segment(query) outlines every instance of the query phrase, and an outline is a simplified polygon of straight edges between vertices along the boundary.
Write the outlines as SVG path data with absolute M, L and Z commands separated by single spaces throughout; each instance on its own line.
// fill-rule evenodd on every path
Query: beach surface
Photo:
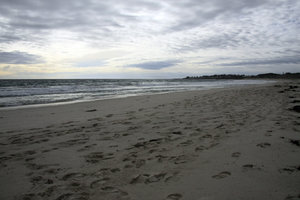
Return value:
M 0 110 L 0 199 L 11 200 L 27 200 L 31 199 L 62 200 L 75 199 L 110 200 L 202 200 L 237 199 L 241 200 L 266 199 L 300 199 L 300 81 L 280 81 L 272 84 L 249 86 L 239 86 L 228 88 L 133 97 L 62 105 Z

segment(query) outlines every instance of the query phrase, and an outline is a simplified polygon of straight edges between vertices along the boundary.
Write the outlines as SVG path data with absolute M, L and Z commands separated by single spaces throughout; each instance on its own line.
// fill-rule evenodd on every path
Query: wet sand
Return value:
M 68 199 L 117 200 L 148 200 L 156 199 L 180 200 L 205 199 L 300 199 L 300 190 L 300 114 L 297 106 L 300 106 L 300 82 L 283 81 L 272 84 L 256 86 L 243 86 L 205 91 L 197 91 L 135 97 L 53 106 L 4 110 L 0 110 L 0 199 L 43 199 L 64 200 Z

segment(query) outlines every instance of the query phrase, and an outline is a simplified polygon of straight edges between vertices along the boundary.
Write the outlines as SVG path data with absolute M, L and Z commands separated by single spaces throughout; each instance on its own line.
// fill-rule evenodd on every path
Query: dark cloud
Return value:
M 166 61 L 158 61 L 146 62 L 135 64 L 130 65 L 127 67 L 132 67 L 144 69 L 153 70 L 158 70 L 164 68 L 171 67 L 181 62 L 182 61 L 176 60 L 168 60 Z
M 270 65 L 287 64 L 300 64 L 300 57 L 298 56 L 294 56 L 292 57 L 284 57 L 280 58 L 266 59 L 256 59 L 244 61 L 234 62 L 225 63 L 217 64 L 219 66 L 241 66 L 258 65 Z
M 29 53 L 16 51 L 12 52 L 4 52 L 0 51 L 0 64 L 34 64 L 43 63 L 43 61 L 41 57 L 36 55 L 30 54 Z

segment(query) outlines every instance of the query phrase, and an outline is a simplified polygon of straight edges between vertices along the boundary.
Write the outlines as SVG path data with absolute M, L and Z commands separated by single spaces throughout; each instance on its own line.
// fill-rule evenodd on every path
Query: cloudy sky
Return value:
M 147 0 L 40 0 L 0 0 L 0 78 L 172 78 L 199 75 L 226 73 L 233 73 L 254 74 L 272 72 L 276 73 L 300 71 L 300 0 Z

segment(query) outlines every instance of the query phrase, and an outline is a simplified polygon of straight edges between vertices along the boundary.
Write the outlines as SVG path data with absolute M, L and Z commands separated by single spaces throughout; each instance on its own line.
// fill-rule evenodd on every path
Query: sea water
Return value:
M 215 88 L 222 88 L 237 85 L 261 84 L 269 82 L 265 80 L 197 80 L 175 79 L 43 79 L 39 80 L 35 79 L 19 80 L 0 80 L 0 107 L 6 107 L 42 104 L 65 103 L 70 103 L 74 102 L 117 98 L 142 95 L 165 93 L 180 91 L 197 90 L 203 90 Z

